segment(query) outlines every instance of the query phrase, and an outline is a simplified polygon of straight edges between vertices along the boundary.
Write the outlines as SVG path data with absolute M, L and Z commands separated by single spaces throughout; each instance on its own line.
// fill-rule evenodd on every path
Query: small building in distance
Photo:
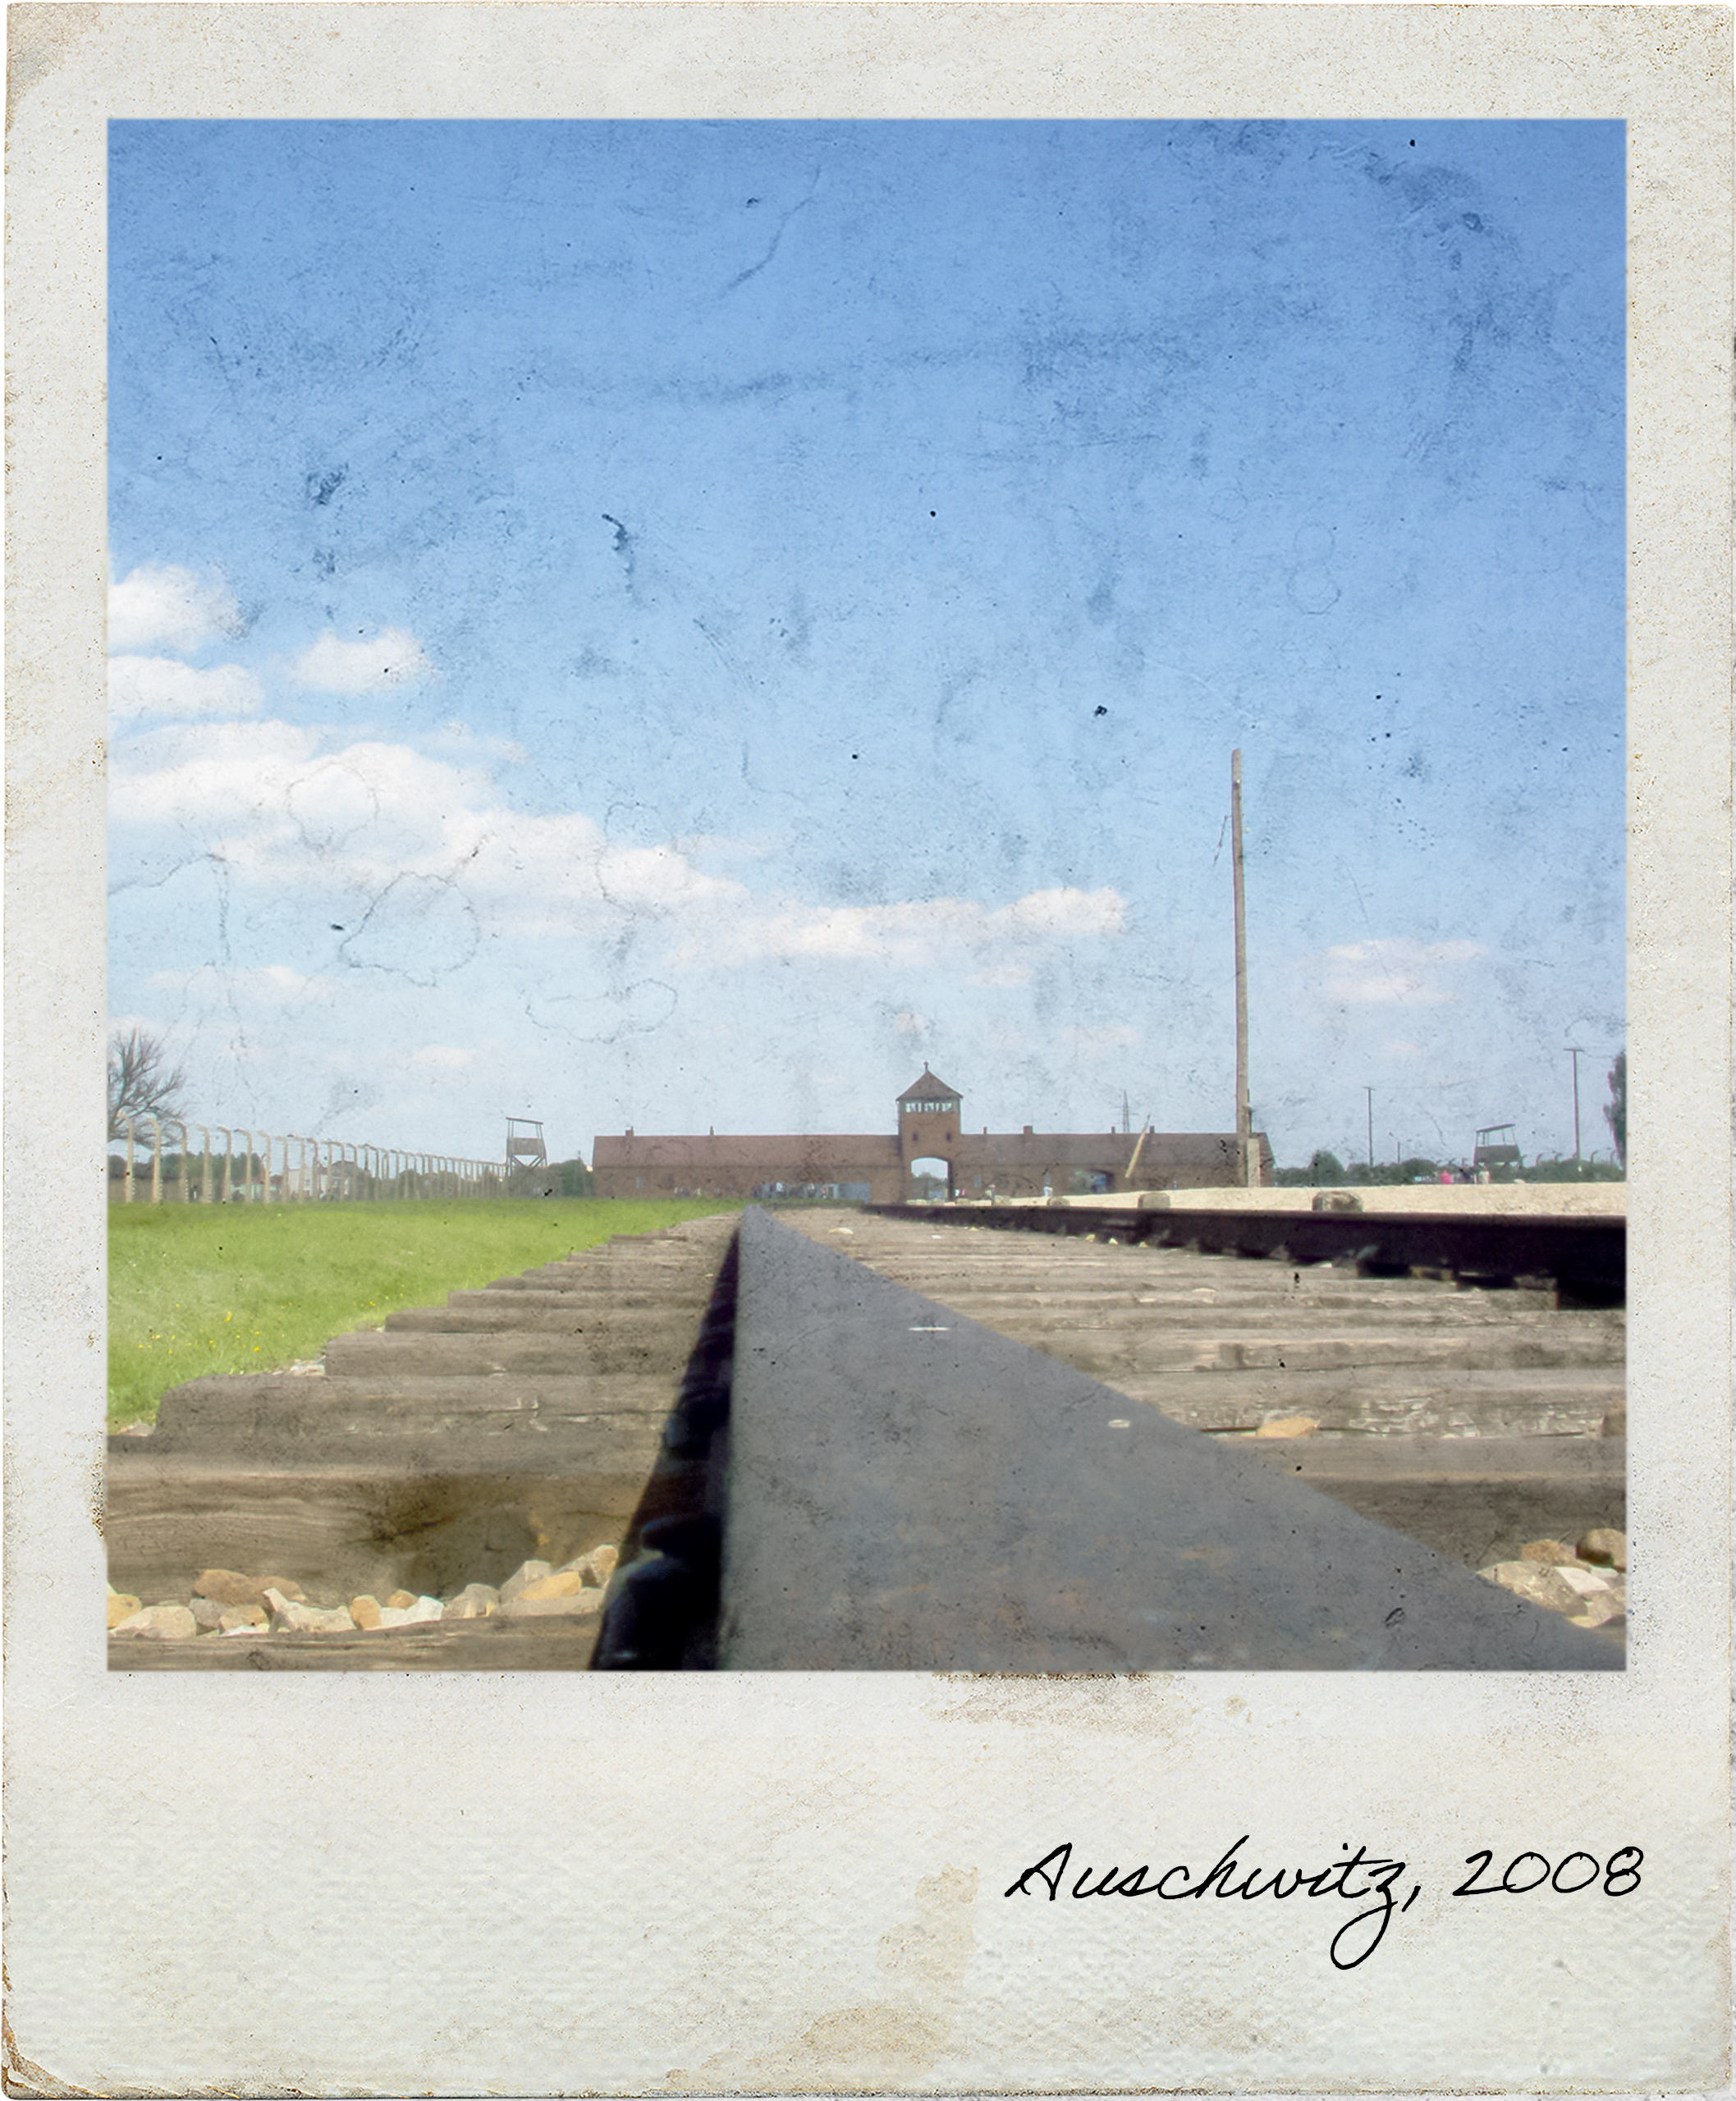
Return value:
M 593 1160 L 595 1194 L 600 1197 L 702 1197 L 749 1200 L 808 1194 L 881 1203 L 914 1200 L 941 1192 L 956 1198 L 1008 1197 L 1235 1185 L 1239 1180 L 1234 1133 L 1104 1133 L 1047 1134 L 1027 1125 L 1019 1133 L 965 1133 L 958 1092 L 927 1069 L 897 1099 L 897 1133 L 748 1136 L 641 1136 L 634 1132 L 594 1138 Z M 1264 1133 L 1256 1133 L 1254 1179 L 1263 1184 L 1271 1180 L 1273 1157 Z

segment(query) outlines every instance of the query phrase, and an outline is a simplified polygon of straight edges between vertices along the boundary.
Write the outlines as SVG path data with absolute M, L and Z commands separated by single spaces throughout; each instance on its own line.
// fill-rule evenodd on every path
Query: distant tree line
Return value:
M 1576 1182 L 1619 1182 L 1625 1179 L 1627 1124 L 1626 1083 L 1627 1066 L 1625 1050 L 1618 1054 L 1607 1078 L 1610 1097 L 1602 1112 L 1616 1149 L 1616 1160 L 1596 1160 L 1583 1157 L 1537 1157 L 1528 1167 L 1500 1171 L 1496 1179 L 1547 1183 Z M 1418 1156 L 1389 1163 L 1343 1162 L 1333 1151 L 1324 1148 L 1315 1151 L 1306 1166 L 1276 1169 L 1273 1177 L 1275 1187 L 1394 1187 L 1436 1180 L 1447 1164 Z

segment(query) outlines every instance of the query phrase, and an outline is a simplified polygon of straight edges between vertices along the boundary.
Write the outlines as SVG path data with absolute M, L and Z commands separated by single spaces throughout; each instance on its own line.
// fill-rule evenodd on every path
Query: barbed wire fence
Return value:
M 117 1202 L 284 1202 L 391 1201 L 532 1197 L 554 1194 L 555 1184 L 546 1161 L 529 1166 L 507 1160 L 490 1161 L 377 1146 L 366 1142 L 206 1124 L 176 1117 L 123 1119 L 118 1136 L 109 1142 L 121 1148 L 118 1160 L 110 1151 L 111 1198 Z

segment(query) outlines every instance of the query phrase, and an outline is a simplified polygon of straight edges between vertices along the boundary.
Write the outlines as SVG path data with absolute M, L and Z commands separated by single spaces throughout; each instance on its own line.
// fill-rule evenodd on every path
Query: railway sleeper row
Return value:
M 1055 1670 L 1178 1668 L 1608 1668 L 1622 1661 L 1619 1640 L 1569 1627 L 1470 1572 L 1532 1540 L 1624 1522 L 1624 1425 L 1620 1315 L 1558 1303 L 1547 1285 L 1493 1290 L 1083 1238 L 1044 1239 L 831 1210 L 701 1221 L 552 1264 L 329 1344 L 322 1375 L 201 1380 L 166 1396 L 151 1437 L 112 1440 L 108 1521 L 112 1581 L 141 1597 L 166 1595 L 208 1566 L 292 1573 L 314 1600 L 497 1583 L 524 1561 L 622 1549 L 602 1626 L 481 1618 L 368 1633 L 111 1644 L 117 1668 L 923 1668 Z

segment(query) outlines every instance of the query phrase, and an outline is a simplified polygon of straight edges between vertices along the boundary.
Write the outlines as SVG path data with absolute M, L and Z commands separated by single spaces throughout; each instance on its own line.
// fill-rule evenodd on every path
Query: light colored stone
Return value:
M 369 1594 L 364 1594 L 351 1599 L 349 1608 L 352 1619 L 357 1627 L 364 1631 L 371 1631 L 378 1627 L 381 1623 L 381 1608 L 378 1600 Z
M 407 1608 L 387 1604 L 380 1608 L 378 1627 L 382 1630 L 403 1626 L 408 1623 L 409 1612 Z
M 1596 1565 L 1609 1566 L 1624 1572 L 1628 1565 L 1628 1549 L 1624 1533 L 1613 1527 L 1598 1527 L 1589 1531 L 1578 1542 L 1577 1551 L 1580 1561 Z
M 191 1586 L 193 1595 L 213 1600 L 220 1606 L 254 1605 L 264 1608 L 266 1590 L 274 1588 L 291 1601 L 305 1602 L 305 1594 L 299 1585 L 290 1579 L 274 1576 L 255 1577 L 231 1570 L 215 1568 L 204 1571 Z
M 1615 1585 L 1613 1572 L 1575 1563 L 1559 1567 L 1555 1572 L 1560 1579 L 1582 1597 L 1600 1596 L 1607 1595 Z
M 1272 1439 L 1290 1439 L 1310 1436 L 1318 1432 L 1319 1423 L 1314 1419 L 1301 1414 L 1273 1418 L 1262 1424 L 1255 1432 L 1257 1438 Z
M 570 1562 L 558 1572 L 563 1574 L 576 1571 L 588 1581 L 601 1586 L 606 1586 L 619 1562 L 619 1549 L 615 1544 L 605 1542 Z
M 499 1595 L 502 1606 L 515 1600 L 522 1595 L 528 1585 L 552 1573 L 552 1565 L 545 1560 L 533 1559 L 524 1563 L 500 1586 Z
M 274 1630 L 282 1632 L 328 1633 L 356 1631 L 355 1624 L 346 1608 L 322 1609 L 288 1599 L 273 1586 L 267 1590 L 266 1599 Z
M 1572 1623 L 1586 1627 L 1596 1627 L 1622 1621 L 1625 1616 L 1624 1602 L 1609 1593 L 1598 1596 L 1588 1597 L 1583 1601 L 1580 1610 L 1569 1616 Z
M 1553 1539 L 1542 1539 L 1527 1543 L 1520 1550 L 1520 1558 L 1526 1561 L 1555 1566 L 1561 1566 L 1573 1563 L 1575 1558 L 1573 1549 L 1564 1543 Z
M 202 1632 L 215 1631 L 219 1626 L 224 1608 L 216 1601 L 205 1597 L 195 1595 L 191 1600 L 190 1609 Z
M 595 1587 L 587 1587 L 563 1596 L 532 1598 L 522 1595 L 510 1601 L 503 1601 L 499 1609 L 502 1617 L 562 1617 L 588 1618 L 601 1615 L 603 1593 Z
M 267 1612 L 257 1606 L 245 1605 L 225 1609 L 220 1615 L 219 1629 L 222 1634 L 243 1633 L 264 1629 L 268 1624 Z
M 315 1632 L 346 1632 L 358 1631 L 346 1608 L 323 1609 L 304 1605 L 297 1608 L 308 1617 L 304 1631 Z
M 586 1587 L 583 1573 L 577 1570 L 567 1570 L 538 1578 L 525 1586 L 519 1595 L 520 1601 L 540 1601 L 575 1595 Z
M 140 1611 L 140 1600 L 135 1596 L 117 1593 L 111 1587 L 108 1597 L 107 1623 L 109 1630 L 116 1629 L 120 1624 Z
M 116 1634 L 167 1641 L 195 1639 L 199 1629 L 190 1610 L 184 1605 L 170 1604 L 144 1608 L 121 1622 L 113 1630 Z
M 260 1580 L 239 1572 L 221 1568 L 204 1570 L 195 1579 L 192 1587 L 192 1595 L 216 1601 L 221 1607 L 261 1602 L 264 1588 Z
M 415 1597 L 405 1611 L 405 1624 L 425 1623 L 440 1620 L 443 1615 L 443 1606 L 440 1598 L 427 1595 Z
M 392 1592 L 385 1602 L 387 1606 L 394 1609 L 407 1609 L 416 1603 L 416 1595 L 400 1587 Z
M 472 1582 L 443 1606 L 442 1618 L 466 1619 L 492 1616 L 498 1607 L 499 1594 L 492 1586 Z
M 1572 1614 L 1580 1609 L 1580 1595 L 1560 1578 L 1560 1571 L 1550 1566 L 1521 1560 L 1500 1563 L 1478 1571 L 1482 1577 L 1543 1608 L 1564 1614 Z

